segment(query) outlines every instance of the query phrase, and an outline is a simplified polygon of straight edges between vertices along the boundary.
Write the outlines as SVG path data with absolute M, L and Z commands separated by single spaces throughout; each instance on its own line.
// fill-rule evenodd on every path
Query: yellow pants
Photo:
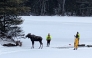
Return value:
M 74 48 L 78 48 L 78 44 L 74 44 Z
M 78 38 L 75 38 L 74 44 L 74 48 L 78 48 L 79 42 Z

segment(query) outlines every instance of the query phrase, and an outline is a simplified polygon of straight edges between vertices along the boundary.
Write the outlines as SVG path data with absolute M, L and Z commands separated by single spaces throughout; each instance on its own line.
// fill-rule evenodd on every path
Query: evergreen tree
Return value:
M 25 5 L 26 0 L 0 0 L 0 30 L 1 34 L 0 32 L 0 37 L 5 37 L 9 36 L 16 37 L 21 35 L 22 33 L 21 27 L 17 26 L 23 23 L 23 19 L 22 21 L 21 17 L 18 16 L 22 15 L 27 14 L 25 15 L 29 14 L 30 8 L 26 6 Z

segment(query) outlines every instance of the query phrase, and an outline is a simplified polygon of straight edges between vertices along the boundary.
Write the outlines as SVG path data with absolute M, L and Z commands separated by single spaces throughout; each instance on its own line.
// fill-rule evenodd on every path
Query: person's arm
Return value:
M 48 37 L 48 35 L 46 38 L 47 41 Z
M 74 41 L 74 46 L 76 43 L 76 38 Z
M 52 37 L 50 35 L 50 41 Z

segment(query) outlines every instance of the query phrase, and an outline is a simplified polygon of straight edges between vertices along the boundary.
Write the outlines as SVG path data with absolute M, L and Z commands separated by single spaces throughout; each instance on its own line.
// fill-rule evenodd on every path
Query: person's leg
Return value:
M 50 46 L 50 41 L 52 40 L 49 40 L 49 44 Z
M 47 46 L 48 48 L 48 43 L 49 43 L 47 39 Z
M 75 46 L 75 50 L 77 50 L 77 46 Z
M 50 44 L 50 40 L 48 40 L 48 48 Z
M 76 48 L 76 43 L 74 43 L 74 51 Z
M 78 39 L 78 46 L 79 44 L 79 37 Z

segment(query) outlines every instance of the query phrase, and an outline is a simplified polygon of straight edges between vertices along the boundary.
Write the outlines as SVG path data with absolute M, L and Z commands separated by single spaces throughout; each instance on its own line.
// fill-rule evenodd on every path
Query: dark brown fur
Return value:
M 39 41 L 40 45 L 39 49 L 40 48 L 42 48 L 43 47 L 42 38 L 41 36 L 31 35 L 31 33 L 30 33 L 25 36 L 29 38 L 30 38 L 32 43 L 32 48 L 34 48 L 34 41 Z

